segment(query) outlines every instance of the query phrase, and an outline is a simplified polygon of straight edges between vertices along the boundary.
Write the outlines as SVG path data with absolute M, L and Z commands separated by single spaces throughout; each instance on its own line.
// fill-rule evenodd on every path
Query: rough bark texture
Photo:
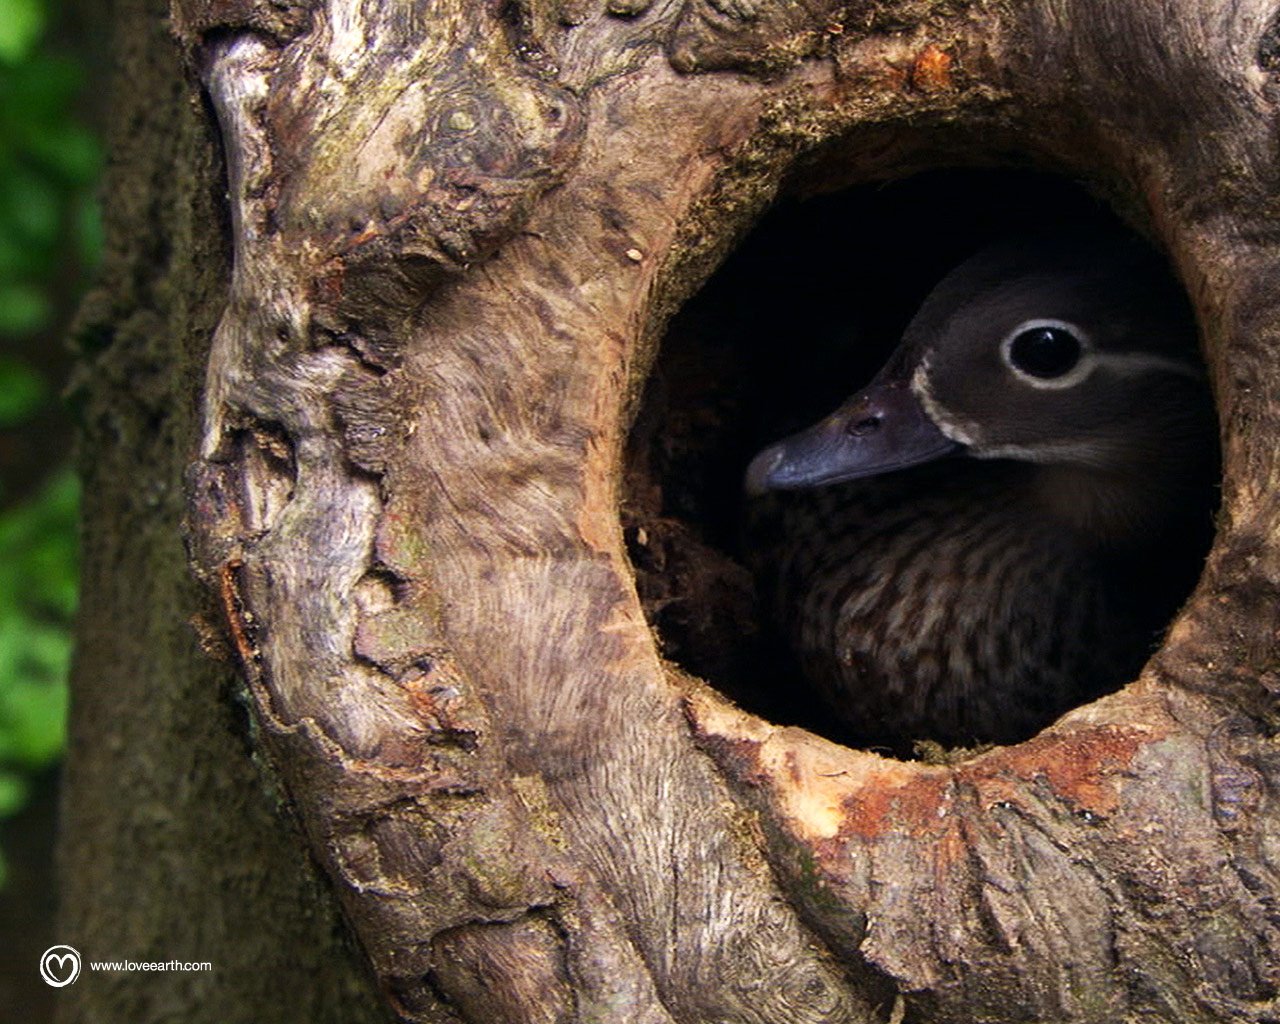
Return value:
M 150 181 L 165 155 L 133 153 L 133 178 L 168 201 L 165 270 L 150 286 L 122 280 L 98 323 L 115 325 L 101 368 L 131 380 L 153 355 L 141 337 L 171 337 L 193 366 L 220 287 L 227 293 L 210 349 L 198 446 L 186 452 L 181 375 L 160 374 L 135 408 L 101 382 L 87 408 L 103 517 L 146 525 L 89 543 L 91 577 L 71 791 L 69 923 L 116 936 L 90 871 L 114 872 L 151 814 L 198 816 L 219 800 L 221 851 L 201 855 L 175 841 L 210 891 L 259 859 L 283 862 L 291 835 L 271 827 L 242 767 L 194 770 L 228 789 L 193 795 L 174 761 L 188 718 L 228 716 L 206 671 L 162 679 L 177 630 L 153 620 L 191 602 L 170 575 L 174 543 L 146 495 L 173 521 L 173 466 L 188 454 L 191 546 L 244 673 L 261 751 L 270 759 L 393 1012 L 410 1021 L 870 1022 L 875 1021 L 1268 1021 L 1280 1015 L 1276 726 L 1280 396 L 1274 122 L 1280 59 L 1272 13 L 1263 2 L 1140 4 L 1111 0 L 779 2 L 574 0 L 269 3 L 177 0 L 173 25 L 216 110 L 229 182 L 231 274 L 200 228 L 214 222 L 208 128 L 175 98 L 169 139 L 193 173 L 180 186 Z M 1219 536 L 1199 589 L 1140 680 L 1026 742 L 945 768 L 889 761 L 755 718 L 663 663 L 640 605 L 618 518 L 625 434 L 663 325 L 780 189 L 857 183 L 936 165 L 1016 160 L 1088 179 L 1169 252 L 1199 312 L 1222 422 L 1225 481 Z M 263 900 L 238 908 L 273 938 L 320 958 L 286 905 L 302 891 L 296 859 Z M 93 770 L 126 780 L 136 796 L 125 824 L 95 824 Z M 90 660 L 132 664 L 112 690 L 89 685 Z M 157 448 L 144 476 L 120 491 L 141 442 Z M 85 854 L 74 836 L 120 843 L 119 855 Z M 102 704 L 154 709 L 125 719 Z

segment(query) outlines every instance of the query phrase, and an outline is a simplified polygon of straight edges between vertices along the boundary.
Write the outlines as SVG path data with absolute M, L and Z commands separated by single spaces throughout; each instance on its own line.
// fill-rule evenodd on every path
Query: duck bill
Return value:
M 819 423 L 761 451 L 747 469 L 745 484 L 748 493 L 759 494 L 767 491 L 809 488 L 883 474 L 938 459 L 960 449 L 961 445 L 945 436 L 929 416 L 905 380 L 872 384 Z

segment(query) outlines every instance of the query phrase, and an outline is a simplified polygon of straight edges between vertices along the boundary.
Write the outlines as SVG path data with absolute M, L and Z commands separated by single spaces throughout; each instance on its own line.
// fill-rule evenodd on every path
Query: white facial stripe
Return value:
M 1002 341 L 1000 351 L 1004 363 L 1022 382 L 1038 389 L 1056 390 L 1075 386 L 1089 377 L 1096 368 L 1101 367 L 1120 376 L 1130 377 L 1153 372 L 1171 373 L 1197 380 L 1204 379 L 1204 370 L 1191 361 L 1145 352 L 1108 352 L 1096 350 L 1087 334 L 1075 325 L 1065 321 L 1047 318 L 1024 321 Z M 1071 371 L 1057 378 L 1037 378 L 1020 370 L 1011 362 L 1010 351 L 1014 340 L 1023 333 L 1038 328 L 1053 328 L 1067 331 L 1079 340 L 1083 350 L 1080 360 Z
M 1106 465 L 1110 451 L 1106 446 L 1094 441 L 1064 439 L 1045 442 L 1031 446 L 1009 444 L 990 446 L 971 452 L 975 457 L 986 459 L 1013 459 L 1022 461 L 1048 463 L 1073 462 L 1088 465 Z
M 1079 384 L 1099 368 L 1126 377 L 1156 372 L 1170 373 L 1198 380 L 1205 378 L 1204 370 L 1194 362 L 1151 353 L 1133 352 L 1112 353 L 1096 351 L 1087 336 L 1075 326 L 1060 320 L 1041 319 L 1024 322 L 1002 342 L 1001 351 L 1006 365 L 1022 382 L 1041 389 L 1061 389 Z M 984 447 L 979 425 L 946 409 L 934 397 L 929 380 L 929 360 L 927 355 L 915 369 L 910 380 L 910 389 L 930 419 L 948 439 L 970 448 L 972 454 L 980 458 L 1011 459 L 1034 462 L 1069 462 L 1106 465 L 1108 454 L 1107 447 L 1096 440 L 1057 439 L 1030 446 L 1010 444 Z M 1014 338 L 1023 331 L 1047 326 L 1068 330 L 1079 339 L 1084 347 L 1080 361 L 1069 373 L 1060 378 L 1042 379 L 1020 372 L 1008 362 L 1008 350 Z
M 1188 361 L 1147 353 L 1126 352 L 1128 353 L 1101 353 L 1096 356 L 1098 364 L 1121 376 L 1134 376 L 1150 372 L 1167 372 L 1199 380 L 1204 378 L 1204 370 Z
M 964 422 L 949 412 L 936 402 L 929 387 L 928 376 L 928 357 L 922 360 L 913 373 L 910 383 L 910 388 L 913 394 L 921 404 L 930 420 L 937 426 L 942 434 L 950 440 L 966 446 L 973 446 L 978 441 L 978 432 L 973 424 Z

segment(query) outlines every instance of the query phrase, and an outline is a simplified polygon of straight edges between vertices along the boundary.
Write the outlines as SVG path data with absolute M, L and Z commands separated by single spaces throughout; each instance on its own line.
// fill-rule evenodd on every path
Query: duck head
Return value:
M 878 475 L 950 456 L 1019 460 L 1072 474 L 1120 480 L 1170 475 L 1157 469 L 1189 462 L 1188 444 L 1204 447 L 1208 393 L 1197 352 L 1195 324 L 1184 296 L 1157 259 L 1129 240 L 1104 234 L 1012 240 L 985 250 L 953 270 L 932 291 L 904 333 L 897 350 L 873 381 L 817 424 L 761 451 L 748 467 L 745 484 L 750 492 L 806 488 Z

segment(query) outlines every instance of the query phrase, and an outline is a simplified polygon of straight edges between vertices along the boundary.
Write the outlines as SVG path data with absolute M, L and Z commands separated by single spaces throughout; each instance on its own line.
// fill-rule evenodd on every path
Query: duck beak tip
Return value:
M 963 446 L 944 435 L 909 388 L 898 382 L 873 384 L 845 403 L 841 408 L 812 427 L 764 449 L 750 463 L 743 482 L 748 495 L 758 495 L 770 490 L 801 489 L 873 476 L 935 460 L 958 450 Z

